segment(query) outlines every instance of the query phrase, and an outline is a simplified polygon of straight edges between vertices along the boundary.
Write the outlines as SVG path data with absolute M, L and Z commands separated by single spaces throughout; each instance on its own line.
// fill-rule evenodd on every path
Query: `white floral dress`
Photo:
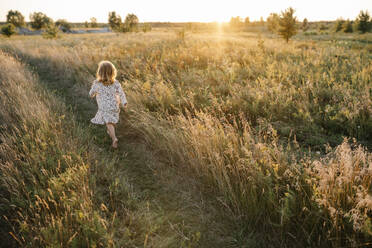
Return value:
M 105 85 L 95 80 L 90 90 L 89 95 L 91 97 L 95 97 L 98 105 L 98 110 L 95 117 L 90 121 L 95 124 L 99 124 L 103 125 L 107 123 L 112 123 L 116 124 L 119 120 L 119 114 L 120 110 L 119 105 L 120 103 L 123 107 L 127 102 L 126 97 L 119 82 L 117 81 L 110 85 Z

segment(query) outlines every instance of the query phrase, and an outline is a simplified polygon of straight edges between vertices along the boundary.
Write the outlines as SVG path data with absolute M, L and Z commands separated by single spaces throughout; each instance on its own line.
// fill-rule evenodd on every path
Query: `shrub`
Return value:
M 109 12 L 108 22 L 110 27 L 113 31 L 120 31 L 120 27 L 122 26 L 122 21 L 120 16 L 115 14 L 117 13 L 114 10 L 113 12 Z
M 356 20 L 356 30 L 362 33 L 365 33 L 370 31 L 371 29 L 371 19 L 369 14 L 368 11 L 362 12 L 364 11 L 361 11 Z
M 142 28 L 143 33 L 144 32 L 148 32 L 152 30 L 152 28 L 151 24 L 147 23 L 145 23 Z
M 301 27 L 304 32 L 306 32 L 309 28 L 309 24 L 307 18 L 304 18 L 302 25 L 302 27 Z
M 6 24 L 1 27 L 1 30 L 2 34 L 7 35 L 5 36 L 9 37 L 16 33 L 15 26 L 13 24 L 9 23 L 10 24 Z
M 52 23 L 48 25 L 43 33 L 43 37 L 47 39 L 50 39 L 57 38 L 59 30 L 57 26 L 54 24 Z
M 344 22 L 343 27 L 343 32 L 347 33 L 351 33 L 353 32 L 353 28 L 352 24 L 350 20 L 348 20 Z
M 19 11 L 15 10 L 16 11 L 10 10 L 7 15 L 6 18 L 7 23 L 11 23 L 12 24 L 16 27 L 20 27 L 25 25 L 24 17 Z
M 279 18 L 278 14 L 274 13 L 271 13 L 267 19 L 267 24 L 268 30 L 274 33 L 277 32 L 279 22 Z
M 248 17 L 247 16 L 244 20 L 244 24 L 247 25 L 249 25 L 250 21 L 250 18 Z
M 230 24 L 229 22 L 231 28 L 237 28 L 241 27 L 243 23 L 241 19 L 242 18 L 238 16 L 236 17 L 231 17 L 230 22 Z
M 321 31 L 328 30 L 328 27 L 323 23 L 319 25 L 319 30 Z
M 93 18 L 90 18 L 91 23 L 91 27 L 94 28 L 98 27 L 97 20 L 95 17 L 91 17 Z
M 125 20 L 124 24 L 126 29 L 129 29 L 129 31 L 135 31 L 137 28 L 139 21 L 138 17 L 134 14 L 128 14 L 125 19 Z
M 286 41 L 288 44 L 289 39 L 297 33 L 296 18 L 294 15 L 295 10 L 294 9 L 290 7 L 284 11 L 282 11 L 279 20 L 279 27 L 278 31 L 279 35 L 283 37 Z
M 71 24 L 67 22 L 68 21 L 64 19 L 60 19 L 56 21 L 55 24 L 58 27 L 64 32 L 69 32 L 71 29 Z
M 343 28 L 343 26 L 345 22 L 344 20 L 340 18 L 341 19 L 337 19 L 335 24 L 334 25 L 334 31 L 337 32 L 341 31 Z
M 178 39 L 182 40 L 183 42 L 185 38 L 185 29 L 180 29 L 182 30 L 177 31 L 177 35 Z
M 30 15 L 30 23 L 32 28 L 38 30 L 43 29 L 41 28 L 46 28 L 49 24 L 53 22 L 54 21 L 43 13 L 39 12 L 35 12 L 31 14 Z

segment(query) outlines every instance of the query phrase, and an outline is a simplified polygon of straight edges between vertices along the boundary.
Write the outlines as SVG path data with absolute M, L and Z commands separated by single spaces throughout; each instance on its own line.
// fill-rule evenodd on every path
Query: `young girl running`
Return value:
M 98 105 L 98 110 L 95 117 L 90 121 L 95 124 L 106 125 L 108 133 L 112 140 L 112 147 L 117 149 L 118 140 L 115 134 L 115 125 L 119 120 L 119 114 L 120 110 L 119 105 L 123 108 L 127 106 L 127 100 L 125 95 L 120 84 L 116 79 L 117 71 L 115 67 L 111 62 L 107 61 L 100 61 L 96 75 L 97 79 L 94 81 L 89 93 L 89 96 L 93 98 L 95 97 Z

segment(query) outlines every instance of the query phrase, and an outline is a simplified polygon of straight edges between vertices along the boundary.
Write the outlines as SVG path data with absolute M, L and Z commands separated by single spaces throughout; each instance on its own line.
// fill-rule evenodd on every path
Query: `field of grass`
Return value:
M 6 196 L 1 203 L 1 213 L 8 221 L 1 228 L 10 231 L 17 242 L 30 247 L 34 245 L 65 247 L 73 243 L 77 246 L 152 247 L 258 247 L 337 247 L 365 247 L 372 243 L 372 62 L 371 35 L 338 36 L 332 35 L 300 36 L 288 44 L 274 37 L 249 33 L 189 33 L 183 38 L 174 32 L 165 30 L 147 33 L 123 34 L 67 35 L 57 40 L 45 40 L 40 37 L 18 37 L 0 40 L 0 48 L 3 52 L 0 66 L 1 92 L 1 191 Z M 87 99 L 87 93 L 92 82 L 98 62 L 105 59 L 117 65 L 119 80 L 128 96 L 129 108 L 123 115 L 117 131 L 121 139 L 119 150 L 114 152 L 108 150 L 109 141 L 100 128 L 89 125 L 89 119 L 95 114 L 95 104 Z M 151 196 L 142 194 L 151 187 Z M 143 181 L 150 180 L 152 187 Z

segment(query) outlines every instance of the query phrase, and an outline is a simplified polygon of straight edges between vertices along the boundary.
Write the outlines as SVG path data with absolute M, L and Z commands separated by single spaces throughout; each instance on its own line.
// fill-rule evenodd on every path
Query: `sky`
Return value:
M 250 17 L 250 20 L 258 20 L 261 16 L 265 19 L 271 13 L 277 13 L 289 7 L 293 7 L 296 11 L 295 14 L 300 21 L 306 17 L 309 21 L 330 20 L 334 20 L 340 17 L 347 19 L 354 19 L 359 14 L 360 10 L 368 10 L 372 15 L 372 0 L 258 0 L 254 1 L 248 0 L 133 0 L 129 1 L 125 0 L 17 0 L 0 0 L 0 21 L 5 21 L 7 12 L 12 9 L 20 11 L 28 22 L 30 13 L 35 12 L 42 12 L 53 19 L 66 19 L 70 22 L 81 22 L 88 21 L 92 17 L 97 18 L 98 22 L 107 22 L 108 16 L 108 12 L 115 11 L 123 18 L 129 13 L 135 13 L 141 22 L 153 22 L 157 21 L 164 22 L 226 22 L 233 16 Z

